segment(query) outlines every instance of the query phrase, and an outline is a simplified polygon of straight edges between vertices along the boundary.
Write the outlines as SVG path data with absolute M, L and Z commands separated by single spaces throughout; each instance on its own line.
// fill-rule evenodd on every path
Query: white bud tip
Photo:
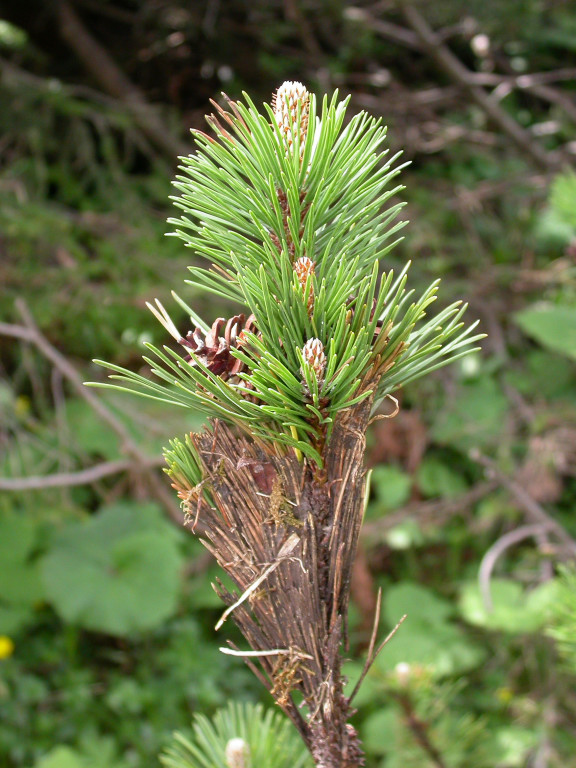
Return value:
M 302 83 L 295 81 L 286 81 L 281 85 L 273 96 L 272 103 L 276 122 L 288 145 L 291 146 L 294 138 L 294 130 L 299 134 L 301 151 L 305 143 L 308 125 L 310 96 L 309 92 Z M 298 117 L 298 110 L 300 110 L 299 125 L 297 125 Z
M 241 738 L 233 738 L 228 741 L 225 751 L 225 756 L 227 764 L 229 768 L 249 768 L 250 751 L 247 742 Z

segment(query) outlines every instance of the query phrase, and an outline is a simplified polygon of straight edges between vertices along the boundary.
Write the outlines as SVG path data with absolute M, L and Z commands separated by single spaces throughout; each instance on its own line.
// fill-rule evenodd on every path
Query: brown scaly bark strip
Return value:
M 211 428 L 192 436 L 210 481 L 197 494 L 207 490 L 213 506 L 202 496 L 198 516 L 205 544 L 238 588 L 233 594 L 220 585 L 216 589 L 229 608 L 265 573 L 265 579 L 230 614 L 254 651 L 280 650 L 280 654 L 250 658 L 250 665 L 295 725 L 312 753 L 318 768 L 354 768 L 365 764 L 356 731 L 347 721 L 353 712 L 343 691 L 341 650 L 346 625 L 352 568 L 362 519 L 365 478 L 363 463 L 365 436 L 371 405 L 370 398 L 340 414 L 324 455 L 325 465 L 322 470 L 310 463 L 300 463 L 295 454 L 271 446 L 264 448 L 220 421 L 213 421 Z M 293 701 L 298 691 L 306 702 L 307 714 L 303 714 Z M 178 489 L 193 495 L 195 489 Z

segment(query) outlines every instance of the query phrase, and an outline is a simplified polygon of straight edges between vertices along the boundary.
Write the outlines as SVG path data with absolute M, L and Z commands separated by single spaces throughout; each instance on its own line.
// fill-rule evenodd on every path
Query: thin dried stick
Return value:
M 86 401 L 99 416 L 120 438 L 124 452 L 133 459 L 132 466 L 141 471 L 150 468 L 152 459 L 141 451 L 125 426 L 95 393 L 84 385 L 83 380 L 69 360 L 56 349 L 39 330 L 28 307 L 23 300 L 17 299 L 16 306 L 23 320 L 23 325 L 0 323 L 0 335 L 5 335 L 33 344 L 43 356 L 51 362 L 65 377 L 80 397 Z M 175 504 L 171 492 L 154 472 L 147 472 L 146 478 L 155 497 L 162 505 L 170 517 L 176 524 L 181 525 L 183 518 L 181 511 Z
M 311 655 L 288 649 L 274 649 L 250 651 L 242 651 L 220 646 L 219 650 L 224 654 L 240 657 L 263 657 L 281 655 L 293 655 L 298 658 L 307 659 L 314 659 Z
M 352 702 L 360 688 L 361 685 L 369 669 L 376 641 L 381 611 L 382 587 L 379 587 L 378 592 L 375 612 L 374 615 L 373 626 L 365 663 L 361 674 L 349 698 L 349 702 Z
M 491 576 L 498 559 L 507 549 L 524 540 L 531 537 L 537 537 L 548 528 L 542 524 L 533 524 L 520 527 L 502 536 L 487 550 L 482 559 L 479 570 L 478 576 L 478 580 L 484 606 L 487 612 L 491 612 L 493 609 L 490 586 Z
M 419 718 L 415 711 L 411 696 L 406 692 L 394 694 L 404 713 L 409 728 L 422 749 L 429 757 L 436 768 L 447 768 L 445 761 L 439 751 L 432 742 L 428 732 L 429 728 L 427 724 Z
M 373 632 L 370 643 L 370 647 L 368 652 L 366 661 L 362 672 L 348 701 L 351 702 L 358 692 L 363 681 L 366 675 L 380 653 L 397 632 L 407 617 L 407 614 L 403 615 L 396 625 L 380 644 L 374 653 L 374 647 L 380 611 L 381 590 L 379 590 L 378 602 Z
M 108 93 L 122 101 L 133 114 L 135 120 L 142 131 L 172 162 L 177 155 L 187 155 L 191 150 L 190 146 L 173 135 L 161 119 L 158 113 L 146 100 L 143 94 L 123 72 L 108 52 L 90 33 L 75 10 L 67 0 L 57 0 L 56 9 L 62 38 L 74 52 L 85 67 Z
M 108 476 L 128 471 L 136 466 L 132 460 L 118 460 L 114 461 L 103 462 L 92 467 L 75 472 L 56 473 L 43 476 L 33 476 L 17 478 L 0 478 L 0 490 L 11 491 L 18 491 L 41 490 L 49 488 L 78 486 L 89 484 Z M 150 459 L 150 466 L 159 465 L 164 462 L 160 459 Z
M 536 524 L 544 527 L 554 534 L 563 545 L 569 557 L 576 556 L 576 542 L 561 524 L 556 521 L 528 492 L 513 479 L 500 471 L 495 462 L 483 455 L 477 451 L 472 451 L 471 457 L 488 470 L 490 475 L 497 480 L 499 484 L 507 489 L 519 505 Z

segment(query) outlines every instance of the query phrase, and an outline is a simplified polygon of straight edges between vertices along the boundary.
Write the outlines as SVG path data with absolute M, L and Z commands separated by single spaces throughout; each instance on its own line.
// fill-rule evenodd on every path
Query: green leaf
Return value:
M 477 581 L 467 582 L 461 589 L 459 606 L 462 617 L 471 624 L 491 630 L 497 630 L 512 634 L 521 634 L 537 632 L 546 624 L 559 592 L 559 584 L 555 581 L 549 581 L 528 592 L 524 591 L 519 583 L 506 579 L 493 579 L 490 583 L 490 594 L 492 609 L 488 611 Z
M 463 383 L 455 395 L 446 400 L 443 407 L 439 412 L 432 429 L 433 438 L 439 443 L 453 446 L 466 452 L 472 448 L 490 446 L 499 440 L 509 407 L 508 401 L 497 382 L 491 378 L 484 377 L 475 381 Z
M 576 360 L 576 306 L 545 303 L 538 303 L 515 314 L 514 319 L 524 333 L 547 349 L 564 355 Z
M 399 662 L 426 668 L 433 677 L 437 679 L 473 669 L 481 663 L 485 656 L 483 649 L 468 639 L 462 630 L 448 621 L 454 610 L 453 606 L 430 590 L 417 584 L 404 582 L 389 589 L 384 596 L 383 613 L 388 627 L 394 626 L 402 615 L 407 614 L 407 618 L 378 658 L 376 664 L 381 671 L 391 672 Z
M 119 441 L 118 437 L 86 401 L 79 399 L 71 399 L 66 402 L 65 415 L 71 430 L 71 437 L 78 446 L 80 450 L 88 454 L 97 454 L 107 459 L 113 459 L 118 458 L 120 454 Z
M 36 523 L 28 518 L 7 512 L 0 515 L 0 634 L 14 634 L 30 621 L 33 615 L 33 608 L 43 600 L 44 594 L 40 579 L 38 564 L 35 554 L 38 537 L 38 528 Z
M 411 547 L 418 546 L 424 543 L 425 537 L 417 520 L 409 518 L 394 526 L 387 531 L 385 535 L 385 540 L 392 549 L 401 550 L 405 550 Z
M 517 725 L 511 725 L 496 729 L 494 736 L 495 756 L 498 766 L 504 768 L 524 768 L 527 764 L 528 753 L 536 748 L 539 740 L 539 735 L 536 730 L 530 729 Z
M 57 538 L 42 564 L 43 579 L 48 597 L 64 620 L 88 629 L 121 636 L 152 629 L 160 624 L 175 611 L 179 594 L 181 557 L 175 537 L 168 523 L 164 522 L 154 505 L 120 504 L 102 510 L 89 521 L 68 526 Z
M 65 746 L 58 746 L 53 749 L 44 757 L 36 763 L 35 768 L 88 768 L 87 764 L 81 754 L 75 750 Z
M 446 498 L 457 496 L 466 490 L 467 484 L 462 476 L 445 463 L 435 458 L 430 457 L 424 459 L 419 468 L 417 474 L 417 479 L 418 485 L 421 491 L 425 496 L 430 497 L 440 496 Z
M 571 228 L 576 234 L 576 173 L 570 170 L 565 173 L 558 175 L 554 180 L 551 186 L 549 200 L 551 207 L 560 220 Z
M 461 674 L 477 667 L 484 661 L 486 654 L 484 649 L 467 638 L 463 631 L 451 624 L 429 624 L 410 620 L 410 614 L 394 637 L 384 649 L 375 663 L 380 672 L 391 673 L 400 664 L 407 664 L 416 668 L 423 668 L 435 679 Z
M 369 507 L 367 518 L 379 516 L 387 511 L 395 509 L 406 503 L 409 499 L 412 481 L 410 476 L 399 468 L 392 465 L 378 465 L 371 472 L 371 486 L 377 499 Z
M 384 598 L 383 615 L 391 626 L 395 625 L 402 615 L 408 614 L 411 622 L 430 624 L 443 624 L 454 612 L 453 606 L 446 600 L 440 597 L 431 590 L 418 584 L 409 582 L 402 582 L 387 590 Z
M 531 396 L 535 392 L 547 399 L 567 399 L 576 400 L 576 391 L 574 385 L 576 374 L 576 368 L 574 362 L 558 355 L 541 349 L 534 349 L 525 356 L 525 367 L 508 371 L 505 376 L 506 382 L 517 388 L 523 394 Z
M 362 729 L 363 743 L 367 751 L 371 754 L 378 755 L 382 755 L 394 750 L 396 739 L 401 723 L 397 712 L 390 708 L 383 708 L 367 717 L 363 724 Z

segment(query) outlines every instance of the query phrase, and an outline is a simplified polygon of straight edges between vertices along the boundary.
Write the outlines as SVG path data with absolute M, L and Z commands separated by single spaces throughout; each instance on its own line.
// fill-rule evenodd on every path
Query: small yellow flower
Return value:
M 510 688 L 506 687 L 499 687 L 496 692 L 496 696 L 499 702 L 504 705 L 508 705 L 512 700 L 514 696 L 513 692 Z
M 2 659 L 9 658 L 12 654 L 14 650 L 14 644 L 11 638 L 4 635 L 0 635 L 0 660 Z

